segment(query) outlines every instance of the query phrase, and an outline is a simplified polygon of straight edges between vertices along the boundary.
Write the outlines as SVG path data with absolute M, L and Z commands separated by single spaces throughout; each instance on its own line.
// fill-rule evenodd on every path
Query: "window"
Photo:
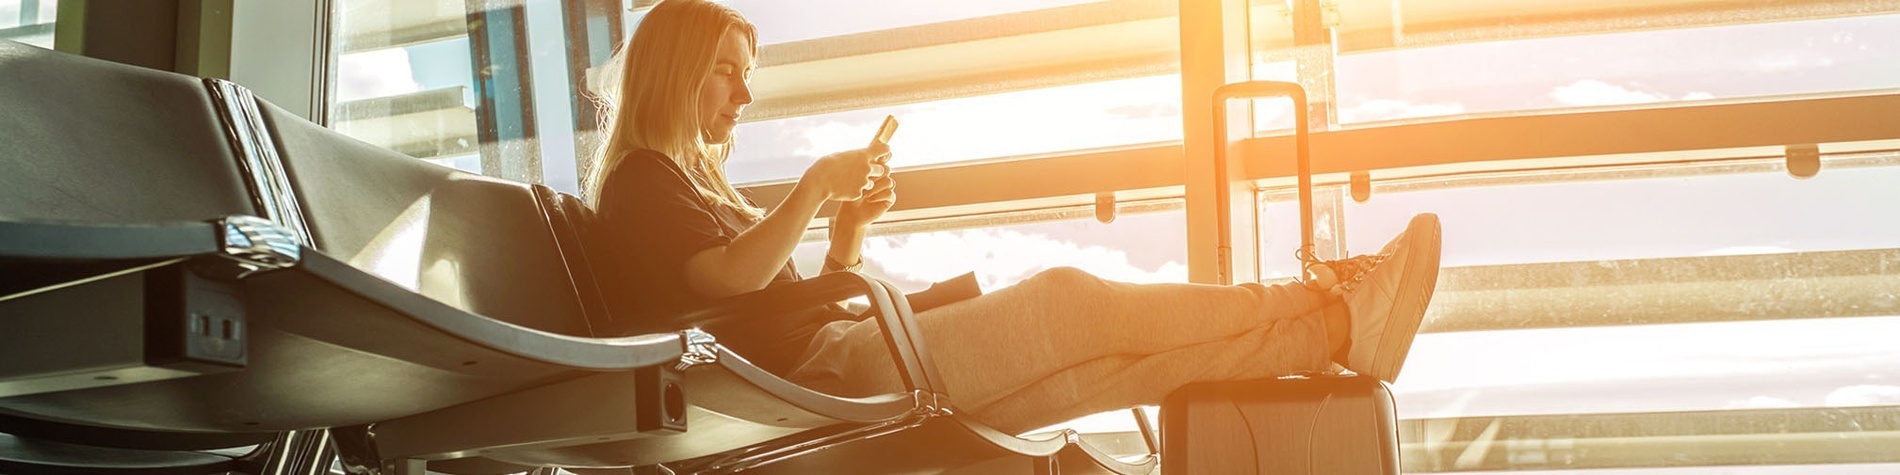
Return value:
M 902 5 L 857 0 L 827 0 L 816 2 L 735 1 L 728 3 L 761 26 L 761 63 L 752 85 L 757 100 L 737 135 L 741 143 L 729 168 L 739 183 L 790 179 L 819 155 L 860 146 L 883 114 L 896 114 L 905 125 L 896 142 L 900 168 L 1178 140 L 1178 81 L 1170 79 L 1177 48 L 1170 4 L 1148 0 L 1040 0 L 1028 2 L 943 2 Z M 473 11 L 459 3 L 364 0 L 337 4 L 334 128 L 365 141 L 465 170 L 577 192 L 580 163 L 596 143 L 594 104 L 579 93 L 655 2 L 615 0 L 494 2 Z M 1015 123 L 984 120 L 999 106 L 1014 107 Z
M 1900 88 L 1900 47 L 1900 14 L 1730 25 L 1466 43 L 1341 55 L 1338 63 L 1339 123 L 1351 124 L 1420 117 L 1703 101 Z
M 1695 164 L 1590 167 L 1543 173 L 1480 173 L 1379 183 L 1366 203 L 1351 201 L 1342 185 L 1322 185 L 1316 191 L 1320 246 L 1341 245 L 1355 253 L 1372 252 L 1417 212 L 1438 212 L 1444 224 L 1444 266 L 1428 319 L 1394 388 L 1402 421 L 1403 461 L 1407 472 L 1897 462 L 1886 437 L 1900 428 L 1900 354 L 1890 342 L 1900 324 L 1900 225 L 1872 217 L 1869 204 L 1900 202 L 1900 152 L 1833 154 L 1823 160 L 1824 172 L 1804 181 L 1787 175 L 1781 158 L 1740 157 Z M 1298 245 L 1296 205 L 1285 187 L 1260 191 L 1264 275 L 1289 275 L 1297 269 L 1290 252 Z M 1793 468 L 1762 473 L 1811 473 Z
M 737 129 L 738 144 L 729 163 L 730 177 L 739 182 L 796 179 L 803 170 L 825 154 L 864 146 L 886 114 L 898 117 L 902 126 L 891 142 L 893 167 L 913 167 L 1111 147 L 1173 142 L 1181 139 L 1179 75 L 1163 75 L 1046 88 L 747 123 Z
M 865 262 L 864 273 L 893 282 L 908 292 L 921 291 L 936 282 L 974 271 L 982 289 L 992 290 L 1012 285 L 1050 267 L 1075 267 L 1105 278 L 1128 282 L 1185 282 L 1185 216 L 1178 200 L 1125 204 L 1111 223 L 1100 223 L 1091 208 L 1062 208 L 961 219 L 875 225 L 862 252 Z M 809 233 L 794 254 L 794 262 L 802 275 L 819 275 L 828 243 L 824 231 Z
M 1285 7 L 1272 3 L 1252 7 L 1254 78 L 1301 82 L 1315 104 L 1316 241 L 1320 255 L 1374 252 L 1416 212 L 1438 212 L 1444 224 L 1444 266 L 1430 313 L 1395 389 L 1401 421 L 1402 465 L 1407 473 L 1502 471 L 1541 473 L 1880 473 L 1900 468 L 1890 437 L 1900 429 L 1900 353 L 1887 340 L 1900 326 L 1900 230 L 1871 214 L 1899 198 L 1891 185 L 1900 175 L 1893 132 L 1851 133 L 1887 107 L 1807 116 L 1796 109 L 1884 103 L 1900 85 L 1893 12 L 1822 2 L 1763 4 L 1711 2 L 1520 2 L 1507 12 L 1475 2 L 1324 2 L 1326 33 L 1296 43 Z M 1284 99 L 1257 105 L 1246 168 L 1254 179 L 1259 275 L 1281 279 L 1297 275 L 1298 213 L 1285 156 L 1291 119 Z M 1806 179 L 1791 178 L 1786 158 L 1818 142 L 1823 172 Z M 1370 169 L 1370 201 L 1356 201 L 1347 176 Z
M 760 31 L 762 44 L 769 45 L 926 25 L 1102 1 L 1098 0 L 1034 0 L 1001 2 L 993 1 L 971 2 L 941 1 L 898 3 L 873 0 L 809 0 L 797 2 L 766 0 L 732 0 L 726 4 L 744 13 L 755 22 L 767 26 Z
M 0 0 L 0 40 L 11 40 L 49 49 L 54 48 L 54 27 L 57 16 L 58 0 Z
M 416 2 L 364 0 L 337 3 L 335 15 L 335 98 L 330 126 L 353 137 L 416 157 L 473 172 L 525 182 L 544 183 L 571 192 L 577 187 L 575 127 L 577 97 L 572 86 L 582 80 L 570 64 L 562 2 L 547 0 L 490 3 L 472 10 L 462 2 Z
M 1900 16 L 1893 9 L 1820 1 L 1770 3 L 1675 0 L 1656 2 L 1533 2 L 1504 7 L 1478 2 L 1393 1 L 1323 3 L 1326 35 L 1316 35 L 1295 49 L 1290 13 L 1280 4 L 1253 7 L 1253 60 L 1256 70 L 1276 61 L 1286 61 L 1285 76 L 1292 76 L 1293 50 L 1306 52 L 1300 58 L 1311 65 L 1299 79 L 1316 101 L 1327 103 L 1315 120 L 1329 127 L 1401 120 L 1592 108 L 1645 106 L 1900 89 L 1899 48 Z M 1257 124 L 1262 132 L 1285 127 L 1278 122 Z
M 1891 442 L 1900 429 L 1900 355 L 1887 340 L 1900 332 L 1900 232 L 1882 204 L 1900 202 L 1900 134 L 1876 122 L 1900 104 L 1900 11 L 1866 2 L 1689 0 L 1586 2 L 1247 1 L 1244 59 L 1253 78 L 1299 82 L 1312 99 L 1320 254 L 1374 251 L 1416 212 L 1437 212 L 1445 222 L 1445 267 L 1431 315 L 1398 384 L 1406 472 L 1615 470 L 1619 473 L 1886 473 L 1900 467 Z M 1061 264 L 1132 282 L 1186 280 L 1190 230 L 1214 225 L 1187 220 L 1182 123 L 1182 72 L 1178 2 L 1166 0 L 923 2 L 730 0 L 761 28 L 762 53 L 729 174 L 761 203 L 772 204 L 814 159 L 863 144 L 886 113 L 904 123 L 892 144 L 905 193 L 866 244 L 867 271 L 912 291 L 970 270 L 991 290 Z M 595 139 L 592 105 L 578 93 L 654 2 L 647 0 L 522 0 L 471 13 L 465 4 L 358 0 L 339 3 L 336 127 L 364 140 L 458 168 L 575 191 L 579 158 Z M 1284 100 L 1261 100 L 1237 155 L 1257 207 L 1235 226 L 1258 232 L 1258 274 L 1269 279 L 1296 275 L 1297 216 L 1283 153 L 1292 119 Z M 825 245 L 823 227 L 813 228 L 793 257 L 802 272 L 816 275 Z M 1804 150 L 1823 156 L 1821 173 L 1805 181 L 1788 177 L 1783 156 Z M 1094 222 L 1090 203 L 1102 197 L 1117 199 L 1122 215 L 1108 224 Z M 1133 431 L 1126 414 L 1079 422 L 1092 430 Z M 1348 177 L 1367 177 L 1372 200 L 1356 202 Z M 1317 16 L 1288 11 L 1295 4 L 1319 4 Z

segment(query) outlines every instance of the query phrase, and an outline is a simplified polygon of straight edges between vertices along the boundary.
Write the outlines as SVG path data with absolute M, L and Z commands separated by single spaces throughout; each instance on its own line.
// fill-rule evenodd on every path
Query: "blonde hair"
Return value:
M 605 135 L 605 141 L 591 157 L 584 187 L 585 202 L 596 209 L 606 176 L 630 153 L 642 149 L 654 150 L 672 159 L 684 172 L 696 190 L 714 204 L 728 206 L 756 220 L 764 213 L 744 199 L 727 179 L 723 168 L 734 143 L 730 134 L 722 143 L 707 143 L 699 115 L 699 92 L 714 67 L 718 45 L 726 32 L 736 29 L 745 35 L 755 57 L 758 49 L 756 28 L 733 9 L 704 0 L 664 0 L 647 12 L 634 34 L 607 65 L 602 82 L 600 129 Z

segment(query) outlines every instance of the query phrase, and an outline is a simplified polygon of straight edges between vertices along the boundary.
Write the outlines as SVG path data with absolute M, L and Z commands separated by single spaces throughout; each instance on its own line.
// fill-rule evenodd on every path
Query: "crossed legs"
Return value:
M 1186 284 L 1134 284 L 1106 281 L 1070 267 L 1047 270 L 1017 285 L 916 315 L 926 342 L 956 404 L 996 428 L 1016 433 L 1080 416 L 1140 404 L 1153 404 L 1178 386 L 1199 381 L 1262 378 L 1330 367 L 1326 306 L 1337 301 L 1296 283 L 1267 286 L 1221 286 Z M 791 378 L 816 389 L 846 396 L 903 391 L 875 321 L 834 322 L 819 331 Z

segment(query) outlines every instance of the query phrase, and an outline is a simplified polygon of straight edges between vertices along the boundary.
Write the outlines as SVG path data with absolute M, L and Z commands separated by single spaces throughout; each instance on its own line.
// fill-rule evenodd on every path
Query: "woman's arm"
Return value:
M 804 231 L 826 198 L 800 182 L 779 206 L 767 213 L 764 219 L 751 228 L 740 232 L 728 245 L 709 248 L 694 255 L 686 261 L 685 274 L 689 285 L 702 294 L 713 297 L 724 297 L 762 289 L 774 278 L 789 258 Z
M 838 270 L 854 270 L 862 264 L 861 249 L 866 229 L 847 226 L 839 226 L 834 220 L 834 224 L 829 231 L 829 245 L 826 256 L 827 261 L 823 267 L 826 272 Z M 838 269 L 837 266 L 846 266 Z
M 872 186 L 873 172 L 883 167 L 873 162 L 888 153 L 878 149 L 863 149 L 839 153 L 822 158 L 805 173 L 780 205 L 772 210 L 756 225 L 739 233 L 728 245 L 709 248 L 690 257 L 685 264 L 685 275 L 688 285 L 702 294 L 713 297 L 724 297 L 764 289 L 789 259 L 801 236 L 825 201 L 858 199 Z
M 895 198 L 894 179 L 888 173 L 875 179 L 870 190 L 860 199 L 841 203 L 829 229 L 829 245 L 825 271 L 849 269 L 854 270 L 862 264 L 861 250 L 869 225 L 878 219 L 893 206 Z

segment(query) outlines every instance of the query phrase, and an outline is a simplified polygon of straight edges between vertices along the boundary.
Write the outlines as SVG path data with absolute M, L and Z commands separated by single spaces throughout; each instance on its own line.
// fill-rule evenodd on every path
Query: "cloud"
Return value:
M 1825 399 L 1826 405 L 1838 407 L 1847 406 L 1873 406 L 1900 405 L 1900 386 L 1884 385 L 1856 385 L 1839 388 L 1829 393 Z
M 1693 91 L 1678 97 L 1672 97 L 1667 94 L 1640 90 L 1608 83 L 1604 81 L 1593 79 L 1583 79 L 1570 84 L 1556 87 L 1548 95 L 1564 106 L 1598 106 L 1652 103 L 1678 100 L 1687 101 L 1706 100 L 1716 98 L 1713 94 L 1701 91 Z
M 1633 90 L 1594 79 L 1585 79 L 1553 89 L 1550 93 L 1551 97 L 1566 106 L 1594 106 L 1648 103 L 1665 101 L 1669 98 L 1661 94 Z
M 1062 266 L 1080 268 L 1105 279 L 1135 283 L 1184 282 L 1187 277 L 1186 265 L 1171 260 L 1152 270 L 1133 265 L 1125 251 L 1105 247 L 1084 245 L 1043 234 L 1004 229 L 972 229 L 964 230 L 920 233 L 867 240 L 864 255 L 868 261 L 875 262 L 892 277 L 925 282 L 941 280 L 975 270 L 984 289 L 992 291 L 1021 281 L 1045 269 Z
M 862 147 L 867 143 L 886 113 L 895 115 L 902 125 L 891 143 L 894 166 L 913 166 L 1180 139 L 1179 75 L 1163 75 L 967 97 L 818 116 L 792 118 L 745 124 L 734 160 L 739 163 L 769 160 L 799 160 L 808 162 L 826 154 Z M 749 134 L 766 134 L 759 138 L 748 138 Z
M 408 51 L 401 48 L 386 49 L 340 56 L 337 71 L 337 93 L 339 101 L 346 101 L 410 93 L 420 91 L 420 85 L 414 80 Z
M 1366 122 L 1410 118 L 1455 115 L 1464 113 L 1466 109 L 1462 104 L 1454 102 L 1442 103 L 1428 103 L 1420 104 L 1402 100 L 1384 99 L 1373 99 L 1360 102 L 1349 107 L 1341 109 L 1339 113 L 1341 122 Z
M 833 153 L 863 147 L 869 142 L 869 138 L 876 132 L 874 125 L 868 127 L 839 120 L 827 120 L 803 131 L 803 139 L 793 150 L 794 155 L 812 160 Z
M 1796 252 L 1797 250 L 1779 246 L 1763 245 L 1757 246 L 1731 246 L 1714 249 L 1696 254 L 1702 256 L 1725 256 L 1748 255 L 1784 254 Z
M 1835 63 L 1834 58 L 1823 56 L 1816 56 L 1806 51 L 1776 51 L 1759 55 L 1752 59 L 1752 65 L 1757 72 L 1766 73 L 1783 73 L 1806 69 L 1814 69 L 1832 67 Z
M 1724 409 L 1764 409 L 1787 408 L 1796 408 L 1802 406 L 1794 401 L 1782 398 L 1766 396 L 1754 396 L 1747 399 L 1741 399 L 1731 400 Z

